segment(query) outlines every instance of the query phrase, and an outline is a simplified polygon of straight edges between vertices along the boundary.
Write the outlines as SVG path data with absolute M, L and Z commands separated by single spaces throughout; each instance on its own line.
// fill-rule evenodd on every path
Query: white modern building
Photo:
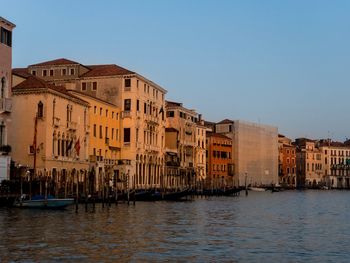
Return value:
M 239 179 L 239 185 L 244 186 L 245 184 L 255 186 L 266 186 L 278 183 L 278 128 L 273 126 L 258 124 L 239 120 L 235 121 L 226 119 L 216 124 L 216 132 L 224 134 L 233 139 L 233 158 L 235 174 Z

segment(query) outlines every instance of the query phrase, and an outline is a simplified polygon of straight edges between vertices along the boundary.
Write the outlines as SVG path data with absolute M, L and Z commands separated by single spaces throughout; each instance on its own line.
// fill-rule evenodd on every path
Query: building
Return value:
M 166 101 L 166 127 L 168 132 L 166 133 L 167 149 L 173 149 L 176 142 L 176 151 L 167 151 L 166 154 L 167 155 L 166 159 L 170 159 L 169 155 L 176 153 L 179 165 L 177 174 L 180 176 L 183 186 L 194 186 L 197 180 L 196 175 L 196 168 L 195 164 L 196 158 L 196 147 L 199 141 L 201 145 L 198 149 L 202 149 L 204 145 L 203 136 L 201 133 L 206 128 L 204 127 L 197 126 L 198 118 L 198 114 L 193 110 L 185 108 L 182 103 Z M 166 167 L 166 171 L 174 170 L 175 167 Z M 200 132 L 199 136 L 197 136 L 198 140 L 196 140 L 196 133 Z M 175 138 L 175 130 L 177 131 Z
M 8 138 L 9 132 L 11 128 L 11 113 L 12 109 L 11 92 L 11 81 L 12 59 L 12 32 L 15 27 L 15 25 L 4 18 L 0 16 L 0 182 L 5 179 L 8 180 L 10 176 L 10 163 L 11 159 L 9 155 L 8 155 L 11 151 L 11 146 L 9 143 Z
M 229 187 L 238 186 L 238 179 L 236 182 L 234 179 L 234 170 L 232 156 L 232 139 L 224 135 L 210 132 L 207 132 L 206 136 L 207 144 L 207 175 L 205 188 L 210 189 L 215 189 Z
M 62 58 L 31 65 L 26 68 L 28 74 L 34 75 L 46 81 L 51 84 L 64 86 L 68 90 L 75 90 L 93 96 L 116 106 L 121 110 L 120 119 L 121 156 L 116 169 L 119 181 L 126 181 L 126 187 L 131 188 L 153 188 L 161 186 L 161 178 L 164 172 L 164 157 L 165 127 L 165 98 L 166 90 L 150 80 L 137 73 L 113 64 L 103 65 L 83 65 L 77 62 Z
M 322 184 L 324 179 L 323 176 L 322 152 L 318 147 L 317 149 L 316 141 L 311 139 L 303 138 L 299 138 L 295 140 L 296 150 L 296 181 L 297 187 L 318 187 Z
M 226 119 L 214 125 L 216 132 L 223 134 L 231 138 L 234 151 L 233 152 L 233 161 L 235 170 L 235 174 L 238 178 L 240 187 L 246 185 L 261 186 L 266 186 L 278 183 L 278 131 L 277 127 L 241 121 L 234 121 Z
M 279 152 L 279 184 L 286 187 L 292 187 L 292 188 L 296 187 L 296 148 L 294 144 L 292 144 L 292 140 L 288 138 L 283 135 L 279 134 L 278 136 Z
M 207 162 L 206 157 L 207 143 L 206 136 L 207 132 L 211 131 L 211 129 L 207 128 L 204 124 L 201 114 L 199 114 L 197 123 L 195 137 L 196 145 L 194 149 L 195 153 L 194 158 L 194 162 L 196 178 L 197 187 L 201 188 L 204 184 L 207 176 L 206 170 L 206 166 Z
M 324 140 L 317 141 L 317 146 L 322 154 L 322 162 L 323 174 L 324 178 L 323 181 L 324 185 L 330 188 L 350 188 L 350 146 L 346 141 L 345 143 L 332 141 L 329 139 Z
M 82 92 L 76 91 L 69 91 L 69 93 L 89 103 L 89 118 L 86 127 L 89 134 L 89 148 L 88 152 L 90 165 L 89 169 L 92 174 L 94 179 L 95 191 L 101 192 L 103 187 L 112 180 L 114 186 L 115 188 L 118 176 L 119 177 L 117 168 L 119 160 L 121 160 L 121 145 L 120 130 L 121 124 L 120 113 L 120 109 L 114 105 Z
M 89 103 L 67 92 L 65 88 L 49 84 L 39 78 L 16 71 L 13 75 L 15 85 L 12 89 L 12 99 L 13 107 L 12 116 L 13 120 L 11 133 L 9 135 L 9 141 L 12 147 L 12 157 L 16 164 L 22 167 L 27 167 L 31 174 L 31 179 L 42 182 L 42 180 L 50 180 L 50 184 L 55 186 L 56 195 L 63 192 L 67 195 L 71 186 L 79 180 L 79 182 L 87 182 L 86 178 L 89 167 L 88 158 L 88 151 L 89 135 L 87 131 Z

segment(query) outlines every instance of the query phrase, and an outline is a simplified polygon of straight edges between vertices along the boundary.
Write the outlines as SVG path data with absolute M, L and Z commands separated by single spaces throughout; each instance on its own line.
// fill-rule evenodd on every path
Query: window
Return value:
M 130 143 L 130 128 L 124 128 L 124 143 Z
M 97 90 L 97 82 L 93 82 L 92 85 L 93 83 L 92 90 L 95 91 Z
M 37 112 L 37 117 L 39 118 L 43 118 L 43 104 L 41 101 L 38 103 Z
M 125 99 L 124 102 L 124 110 L 126 111 L 130 111 L 131 109 L 131 99 Z
M 100 116 L 102 116 L 102 108 L 100 106 Z
M 114 112 L 112 110 L 112 120 L 114 117 Z
M 131 86 L 131 79 L 127 78 L 129 79 L 125 79 L 124 82 L 124 87 L 126 88 L 130 88 Z
M 116 129 L 116 140 L 118 140 L 119 136 L 119 131 L 120 130 Z
M 167 115 L 166 113 L 167 117 L 174 117 L 174 111 L 167 111 Z
M 95 106 L 94 106 L 94 113 L 95 115 L 97 111 L 97 107 Z
M 66 73 L 66 69 L 62 69 L 62 76 L 65 76 L 67 72 Z
M 32 75 L 35 76 L 36 76 L 36 70 L 32 70 Z
M 96 127 L 97 129 L 96 124 L 94 124 L 93 129 L 93 136 L 96 137 L 96 133 L 97 133 L 96 129 Z
M 147 112 L 147 105 L 148 104 L 144 103 L 144 114 L 148 113 Z
M 99 129 L 99 138 L 101 138 L 102 140 L 103 136 L 102 131 L 102 127 L 100 124 Z
M 54 75 L 54 71 L 52 70 L 48 71 L 51 73 L 49 73 L 51 77 L 52 76 Z
M 47 70 L 43 70 L 42 72 L 42 76 L 45 76 L 43 77 L 47 76 Z
M 1 43 L 2 43 L 10 47 L 12 46 L 12 32 L 2 27 L 1 28 Z
M 106 109 L 106 117 L 108 117 L 108 109 Z
M 137 85 L 136 85 L 138 89 L 139 85 L 139 80 L 137 80 Z
M 139 100 L 137 100 L 137 106 L 136 104 L 137 108 L 136 110 L 139 111 Z
M 108 127 L 105 127 L 105 137 L 108 138 Z
M 113 141 L 114 137 L 114 128 L 112 128 L 111 133 L 111 138 Z
M 70 71 L 70 75 L 75 75 L 75 71 L 74 68 L 71 68 Z
M 83 82 L 82 85 L 82 91 L 86 91 L 87 89 L 87 87 L 86 82 Z

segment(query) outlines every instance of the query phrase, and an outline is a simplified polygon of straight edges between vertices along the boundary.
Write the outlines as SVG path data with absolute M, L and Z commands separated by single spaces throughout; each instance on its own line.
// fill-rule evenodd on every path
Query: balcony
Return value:
M 127 118 L 131 118 L 131 111 L 124 111 L 120 112 L 122 113 L 122 119 Z
M 10 98 L 1 98 L 0 101 L 0 113 L 7 112 L 11 112 L 12 110 L 12 99 Z
M 75 122 L 70 121 L 72 122 L 67 122 L 67 129 L 73 131 L 75 131 L 77 128 L 77 123 Z
M 54 117 L 53 120 L 53 126 L 56 127 L 56 128 L 60 126 L 60 118 L 56 117 Z
M 109 145 L 109 138 L 106 137 L 105 140 L 105 144 L 108 145 Z

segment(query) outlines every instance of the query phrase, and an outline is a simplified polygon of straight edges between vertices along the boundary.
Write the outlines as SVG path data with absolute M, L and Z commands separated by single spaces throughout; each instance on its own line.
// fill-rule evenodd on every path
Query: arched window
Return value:
M 40 101 L 39 100 L 37 111 L 37 117 L 39 118 L 43 118 L 43 103 Z

